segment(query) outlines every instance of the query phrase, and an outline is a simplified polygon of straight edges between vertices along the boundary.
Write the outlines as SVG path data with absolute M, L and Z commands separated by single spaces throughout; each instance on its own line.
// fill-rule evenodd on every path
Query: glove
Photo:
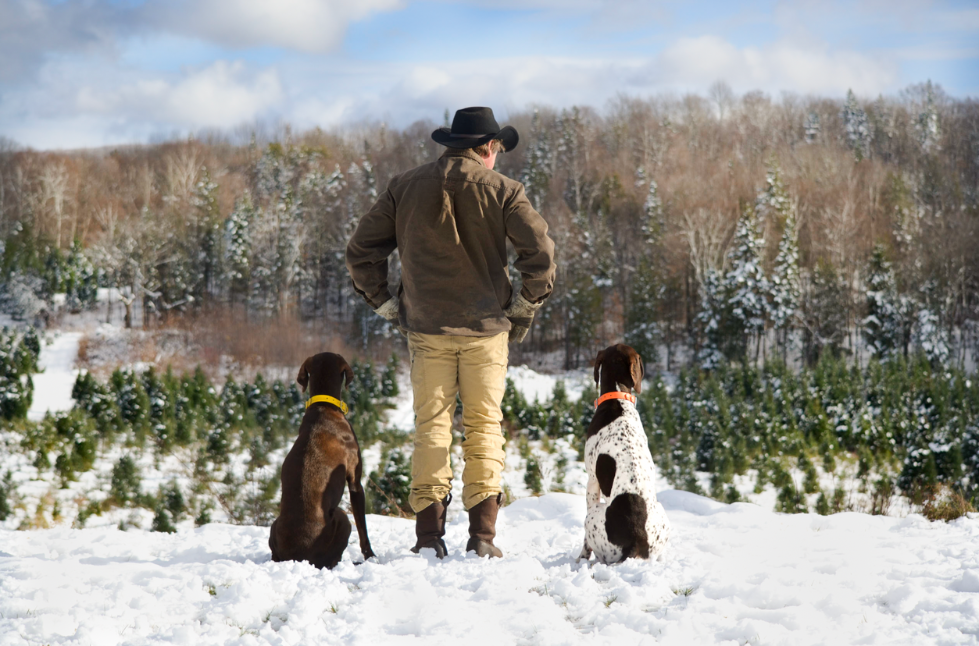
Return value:
M 399 300 L 397 296 L 393 296 L 380 306 L 373 311 L 380 316 L 392 324 L 402 335 L 407 336 L 405 332 L 401 327 L 399 323 Z
M 522 293 L 518 291 L 512 299 L 509 307 L 504 310 L 504 314 L 511 323 L 511 328 L 508 339 L 512 343 L 521 343 L 528 333 L 534 317 L 535 313 L 539 310 L 543 303 L 532 303 L 522 296 Z

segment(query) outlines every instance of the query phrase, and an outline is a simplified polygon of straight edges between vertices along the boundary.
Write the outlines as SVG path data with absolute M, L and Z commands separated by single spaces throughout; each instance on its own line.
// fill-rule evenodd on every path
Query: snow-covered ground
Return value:
M 334 571 L 318 571 L 303 563 L 271 563 L 266 528 L 213 523 L 194 530 L 191 519 L 180 521 L 176 535 L 117 528 L 116 524 L 148 526 L 152 511 L 119 509 L 89 519 L 88 529 L 69 529 L 66 523 L 47 530 L 11 531 L 20 521 L 11 517 L 0 531 L 0 644 L 460 644 L 979 644 L 979 513 L 945 524 L 914 515 L 898 518 L 849 513 L 827 516 L 774 514 L 768 488 L 751 504 L 726 505 L 657 483 L 674 531 L 669 549 L 659 562 L 630 561 L 616 566 L 574 563 L 584 534 L 584 471 L 566 440 L 551 440 L 551 451 L 537 441 L 530 447 L 540 463 L 546 490 L 553 490 L 556 460 L 567 456 L 562 492 L 529 498 L 518 442 L 510 441 L 504 480 L 514 502 L 501 511 L 497 543 L 507 555 L 501 560 L 481 560 L 463 555 L 468 520 L 459 503 L 450 507 L 447 541 L 452 555 L 443 562 L 407 551 L 414 541 L 412 521 L 371 515 L 367 522 L 377 560 L 361 565 L 356 531 L 342 563 Z M 11 468 L 28 512 L 46 497 L 56 499 L 68 520 L 87 497 L 104 497 L 115 451 L 65 490 L 39 476 L 26 455 L 9 451 L 2 468 Z M 43 348 L 32 418 L 70 407 L 79 335 L 65 332 Z M 509 376 L 529 400 L 547 399 L 559 377 L 577 398 L 589 378 L 582 372 L 552 377 L 514 366 Z M 191 458 L 178 452 L 159 461 L 148 453 L 139 457 L 146 491 L 174 478 L 183 484 Z M 405 377 L 388 424 L 409 431 L 412 424 L 410 391 Z M 363 452 L 368 472 L 380 462 L 379 448 Z
M 71 394 L 78 372 L 74 367 L 78 354 L 82 332 L 63 332 L 55 336 L 49 344 L 44 344 L 39 359 L 39 366 L 43 372 L 33 375 L 34 393 L 32 404 L 28 412 L 28 420 L 40 421 L 48 410 L 52 412 L 70 410 L 73 405 Z
M 502 560 L 482 560 L 461 554 L 466 538 L 466 519 L 459 517 L 448 528 L 449 559 L 439 563 L 431 554 L 413 555 L 407 549 L 414 541 L 412 521 L 369 515 L 369 531 L 378 560 L 360 565 L 355 531 L 343 562 L 333 571 L 318 571 L 305 563 L 271 563 L 265 528 L 213 524 L 171 535 L 132 530 L 101 529 L 0 532 L 0 644 L 460 644 L 789 644 L 979 644 L 979 516 L 948 523 L 930 523 L 918 515 L 899 519 L 848 513 L 828 517 L 776 514 L 748 504 L 725 505 L 684 492 L 666 491 L 660 495 L 675 529 L 669 548 L 661 562 L 630 561 L 614 566 L 574 563 L 582 537 L 584 503 L 580 495 L 554 494 L 519 500 L 500 512 L 498 543 L 506 554 Z

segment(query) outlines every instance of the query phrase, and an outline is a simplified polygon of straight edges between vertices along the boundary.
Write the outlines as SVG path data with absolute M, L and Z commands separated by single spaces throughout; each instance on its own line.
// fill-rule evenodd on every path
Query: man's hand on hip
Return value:
M 529 331 L 531 325 L 535 314 L 541 307 L 543 303 L 532 303 L 522 296 L 522 293 L 518 291 L 512 299 L 510 305 L 504 312 L 506 317 L 511 323 L 511 329 L 509 335 L 509 342 L 514 343 L 519 343 L 523 341 Z

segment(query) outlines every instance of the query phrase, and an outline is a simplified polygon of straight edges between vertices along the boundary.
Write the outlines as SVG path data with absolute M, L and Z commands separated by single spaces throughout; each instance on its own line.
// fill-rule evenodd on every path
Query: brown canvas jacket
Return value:
M 509 238 L 518 256 L 514 266 L 522 275 L 522 293 L 530 302 L 540 302 L 551 294 L 555 277 L 554 244 L 547 234 L 547 224 L 529 203 L 522 184 L 487 168 L 474 151 L 447 149 L 437 161 L 417 167 L 392 179 L 388 187 L 360 222 L 346 248 L 346 265 L 356 290 L 375 309 L 390 298 L 388 283 L 388 256 L 397 247 L 403 269 L 398 293 L 400 326 L 406 330 L 428 334 L 487 336 L 510 330 L 510 323 L 503 314 L 512 297 L 512 287 L 508 276 L 506 242 Z

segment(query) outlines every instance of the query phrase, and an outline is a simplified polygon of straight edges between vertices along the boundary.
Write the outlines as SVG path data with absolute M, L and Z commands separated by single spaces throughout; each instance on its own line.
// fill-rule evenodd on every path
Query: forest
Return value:
M 598 348 L 623 339 L 665 370 L 780 359 L 793 366 L 815 366 L 825 353 L 857 362 L 923 355 L 932 364 L 974 369 L 979 326 L 979 103 L 951 97 L 930 82 L 879 98 L 737 95 L 720 83 L 706 95 L 621 97 L 603 108 L 533 106 L 504 118 L 521 132 L 521 145 L 497 161 L 497 171 L 523 182 L 534 205 L 546 219 L 557 248 L 558 280 L 527 341 L 514 350 L 515 360 L 546 356 L 554 369 L 585 367 Z M 76 311 L 94 307 L 98 287 L 112 287 L 127 327 L 204 326 L 223 315 L 255 323 L 289 320 L 313 334 L 330 333 L 367 356 L 377 346 L 388 352 L 397 335 L 354 294 L 343 263 L 344 245 L 359 220 L 394 175 L 441 154 L 430 137 L 435 121 L 396 129 L 378 121 L 327 131 L 294 132 L 285 125 L 200 134 L 185 140 L 102 149 L 38 152 L 0 140 L 0 306 L 16 319 L 42 324 L 55 314 L 54 294 L 65 293 L 64 307 Z
M 512 348 L 511 364 L 532 363 L 536 369 L 581 371 L 605 345 L 625 340 L 646 358 L 647 382 L 638 404 L 654 460 L 670 485 L 734 503 L 748 491 L 775 490 L 777 511 L 829 513 L 852 510 L 884 514 L 900 499 L 931 518 L 954 518 L 973 509 L 979 497 L 979 381 L 975 380 L 979 313 L 979 103 L 952 98 L 930 82 L 878 99 L 737 95 L 720 83 L 706 96 L 620 98 L 602 109 L 532 107 L 509 118 L 522 134 L 521 145 L 498 159 L 497 170 L 522 182 L 556 242 L 558 279 L 526 342 Z M 296 384 L 262 377 L 263 368 L 299 365 L 309 347 L 338 350 L 351 358 L 356 377 L 346 397 L 361 444 L 380 454 L 367 482 L 373 512 L 405 516 L 410 468 L 409 436 L 384 420 L 398 391 L 400 336 L 355 295 L 344 266 L 344 247 L 359 219 L 396 174 L 441 154 L 429 136 L 436 122 L 419 122 L 401 130 L 369 122 L 329 132 L 256 127 L 159 143 L 95 150 L 37 152 L 0 141 L 0 308 L 19 325 L 0 335 L 0 416 L 11 431 L 10 452 L 64 490 L 86 492 L 69 503 L 41 498 L 31 510 L 9 474 L 0 484 L 0 520 L 20 507 L 21 527 L 41 526 L 68 512 L 77 526 L 112 510 L 151 510 L 153 528 L 170 532 L 176 522 L 208 523 L 213 512 L 235 523 L 268 524 L 279 490 L 276 465 L 303 410 Z M 27 421 L 45 324 L 56 326 L 69 311 L 148 334 L 177 329 L 187 336 L 185 361 L 80 372 L 72 392 L 73 410 Z M 526 493 L 573 490 L 594 391 L 571 398 L 560 379 L 548 398 L 532 401 L 510 382 L 504 402 L 505 427 Z M 181 455 L 178 475 L 153 487 L 140 482 L 150 455 L 154 466 Z M 84 475 L 108 460 L 112 465 L 93 490 Z M 218 337 L 236 339 L 236 346 L 207 347 Z M 215 369 L 227 351 L 237 362 Z M 251 372 L 237 370 L 256 353 Z

